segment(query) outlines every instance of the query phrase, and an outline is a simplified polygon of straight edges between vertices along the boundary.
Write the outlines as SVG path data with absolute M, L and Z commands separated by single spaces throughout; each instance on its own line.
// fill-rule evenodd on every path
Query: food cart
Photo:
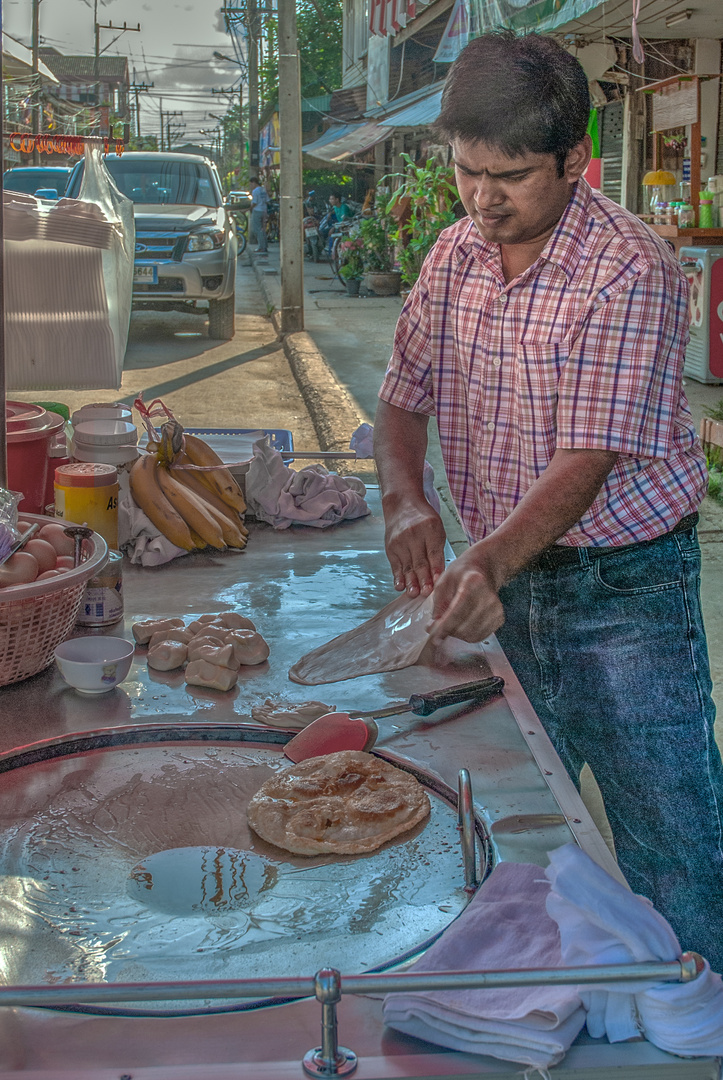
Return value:
M 461 768 L 469 774 L 476 821 L 477 877 L 484 873 L 483 857 L 546 864 L 546 852 L 573 839 L 618 880 L 620 873 L 494 638 L 475 646 L 449 640 L 431 664 L 309 688 L 289 683 L 287 670 L 304 652 L 369 618 L 391 598 L 378 490 L 369 489 L 370 516 L 324 531 L 302 527 L 281 531 L 252 522 L 249 547 L 241 554 L 195 553 L 156 569 L 129 567 L 124 574 L 126 621 L 103 632 L 128 637 L 132 621 L 151 616 L 186 616 L 231 609 L 251 617 L 271 646 L 268 662 L 243 670 L 237 687 L 226 693 L 185 686 L 181 672 L 150 672 L 140 649 L 127 680 L 106 695 L 84 696 L 64 684 L 54 667 L 1 690 L 0 767 L 14 806 L 33 810 L 0 844 L 5 865 L 20 851 L 30 854 L 43 904 L 16 914 L 11 931 L 30 957 L 25 969 L 35 973 L 42 999 L 0 988 L 0 1078 L 22 1074 L 32 1080 L 131 1080 L 283 1080 L 307 1076 L 301 1061 L 321 1044 L 321 1018 L 336 1012 L 339 1042 L 356 1056 L 358 1078 L 519 1076 L 521 1067 L 486 1057 L 448 1051 L 384 1028 L 380 993 L 344 993 L 337 1007 L 314 999 L 316 971 L 338 965 L 344 980 L 368 970 L 404 970 L 404 962 L 458 913 L 466 900 L 463 853 L 454 851 L 457 817 L 454 800 Z M 431 881 L 438 903 L 389 910 L 379 888 L 368 876 L 367 859 L 328 859 L 310 887 L 299 872 L 293 890 L 313 896 L 315 925 L 268 947 L 223 950 L 229 920 L 215 917 L 215 942 L 174 952 L 160 930 L 155 964 L 113 967 L 117 941 L 136 932 L 123 910 L 113 913 L 114 851 L 96 834 L 88 847 L 88 830 L 68 831 L 66 818 L 101 794 L 104 836 L 114 832 L 109 822 L 141 815 L 151 831 L 144 840 L 154 850 L 201 843 L 245 847 L 243 769 L 256 767 L 265 754 L 280 754 L 285 733 L 251 724 L 251 708 L 268 697 L 302 701 L 312 696 L 353 714 L 490 673 L 505 677 L 505 694 L 480 707 L 454 706 L 428 717 L 398 716 L 381 722 L 377 751 L 416 773 L 440 805 L 433 832 L 416 834 L 393 865 L 394 883 Z M 566 1077 L 718 1077 L 720 1064 L 711 1059 L 679 1060 L 644 1042 L 614 1045 L 582 1035 L 555 1072 Z M 113 968 L 117 982 L 166 981 L 161 1000 L 112 1000 L 116 988 L 103 984 L 104 1002 L 68 1003 L 72 980 L 101 980 Z M 195 980 L 240 980 L 261 977 L 254 1000 L 238 999 L 224 982 L 226 998 L 183 999 Z M 194 801 L 163 779 L 211 769 L 207 800 Z M 225 784 L 226 764 L 241 781 Z M 296 1001 L 300 978 L 310 996 Z M 13 969 L 6 950 L 4 984 Z

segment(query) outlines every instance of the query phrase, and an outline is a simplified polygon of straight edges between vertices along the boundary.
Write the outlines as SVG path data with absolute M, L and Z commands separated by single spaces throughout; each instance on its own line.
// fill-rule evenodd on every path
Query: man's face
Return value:
M 551 231 L 562 215 L 571 195 L 572 185 L 582 174 L 589 158 L 588 144 L 585 140 L 568 153 L 562 178 L 558 174 L 557 160 L 554 155 L 529 152 L 510 158 L 499 149 L 482 142 L 469 142 L 456 139 L 452 143 L 456 180 L 462 203 L 485 240 L 503 245 L 523 244 L 533 242 Z

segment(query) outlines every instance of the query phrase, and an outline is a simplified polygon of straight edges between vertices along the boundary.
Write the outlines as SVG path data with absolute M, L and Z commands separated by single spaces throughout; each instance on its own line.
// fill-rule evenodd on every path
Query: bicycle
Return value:
M 237 229 L 238 251 L 239 255 L 243 254 L 246 249 L 248 242 L 249 222 L 247 212 L 235 212 L 235 218 Z
M 331 245 L 330 252 L 330 262 L 332 271 L 341 284 L 346 286 L 346 281 L 340 272 L 342 263 L 342 256 L 341 244 L 348 236 L 353 226 L 357 223 L 356 219 L 345 219 L 334 226 L 331 231 L 329 237 Z
M 266 234 L 267 242 L 278 243 L 280 238 L 279 206 L 278 202 L 270 201 L 267 206 L 267 213 Z

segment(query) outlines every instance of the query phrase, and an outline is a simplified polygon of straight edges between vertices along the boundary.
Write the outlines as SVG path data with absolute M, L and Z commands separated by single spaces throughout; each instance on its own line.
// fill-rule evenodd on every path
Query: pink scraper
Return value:
M 410 712 L 419 716 L 427 716 L 441 708 L 466 702 L 481 704 L 502 692 L 504 681 L 501 677 L 491 677 L 461 684 L 423 694 L 413 694 L 407 703 L 390 706 L 383 709 L 354 716 L 348 713 L 336 712 L 326 714 L 313 721 L 284 745 L 284 754 L 294 763 L 335 752 L 352 750 L 367 751 L 375 744 L 379 732 L 375 720 Z

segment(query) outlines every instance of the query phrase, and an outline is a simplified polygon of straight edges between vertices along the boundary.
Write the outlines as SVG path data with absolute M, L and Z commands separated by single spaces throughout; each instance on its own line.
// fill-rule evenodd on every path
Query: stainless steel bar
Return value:
M 471 893 L 477 889 L 479 882 L 476 870 L 476 842 L 474 809 L 470 775 L 467 769 L 460 769 L 458 777 L 458 818 L 461 834 L 465 881 L 465 891 Z
M 354 1052 L 338 1044 L 336 1007 L 341 998 L 341 977 L 338 970 L 331 968 L 319 970 L 315 977 L 315 996 L 322 1006 L 322 1045 L 307 1052 L 302 1061 L 305 1072 L 311 1076 L 347 1076 L 357 1068 L 358 1060 Z
M 436 974 L 410 972 L 345 976 L 342 980 L 342 992 L 349 994 L 388 993 L 419 990 L 449 990 L 479 988 L 505 988 L 543 984 L 555 985 L 620 984 L 642 981 L 659 982 L 693 981 L 703 969 L 703 960 L 695 953 L 684 953 L 679 960 L 669 962 L 584 966 L 565 968 L 451 972 Z M 271 997 L 296 998 L 316 996 L 315 978 L 290 978 L 149 983 L 83 984 L 47 986 L 8 986 L 0 988 L 0 1006 L 58 1007 L 63 1003 L 102 1003 L 126 1001 L 180 1000 Z

